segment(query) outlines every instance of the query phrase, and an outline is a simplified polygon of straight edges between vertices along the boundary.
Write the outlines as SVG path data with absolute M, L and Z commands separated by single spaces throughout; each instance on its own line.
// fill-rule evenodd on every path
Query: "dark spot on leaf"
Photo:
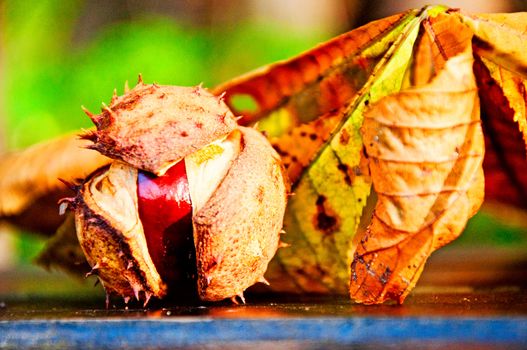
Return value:
M 349 143 L 350 136 L 346 129 L 342 129 L 340 134 L 339 141 L 341 144 L 345 146 L 346 145 Z
M 392 272 L 389 267 L 386 267 L 385 271 L 384 272 L 379 278 L 380 282 L 384 285 L 388 282 L 392 273 Z
M 344 175 L 344 179 L 347 185 L 350 186 L 352 185 L 352 180 L 349 174 L 347 165 L 342 163 L 339 163 L 338 168 L 343 174 Z
M 325 195 L 318 195 L 316 202 L 317 212 L 314 216 L 313 221 L 316 228 L 324 233 L 324 234 L 329 235 L 337 231 L 340 226 L 339 219 L 336 213 L 331 209 L 327 203 Z
M 366 159 L 370 158 L 369 157 L 364 147 L 363 148 L 361 153 L 364 155 L 365 160 Z
M 479 49 L 485 51 L 495 51 L 495 48 L 488 42 L 486 42 L 476 37 L 474 37 L 473 40 L 473 45 Z
M 301 131 L 300 134 L 301 137 L 306 137 L 307 135 L 308 134 L 304 131 Z
M 315 141 L 318 137 L 315 133 L 311 133 L 309 136 L 309 138 L 313 141 Z
M 294 271 L 299 275 L 303 275 L 303 276 L 307 275 L 305 271 L 303 269 L 299 268 Z
M 196 122 L 195 124 L 196 128 L 201 129 L 203 127 L 203 123 L 200 122 Z
M 180 136 L 185 137 L 189 136 L 187 135 L 189 134 L 185 131 L 182 131 L 180 134 Z
M 317 214 L 317 226 L 318 228 L 326 233 L 332 233 L 335 231 L 335 227 L 337 223 L 337 220 L 333 217 L 328 215 L 323 211 L 322 211 Z
M 325 270 L 324 272 L 324 269 L 318 264 L 317 263 L 315 267 L 320 276 L 326 276 L 327 274 Z
M 361 168 L 358 166 L 354 166 L 356 167 L 352 167 L 354 168 L 352 169 L 355 176 L 362 176 L 363 174 Z
M 279 145 L 273 145 L 276 151 L 280 156 L 285 157 L 289 155 L 289 153 L 288 152 L 281 149 Z

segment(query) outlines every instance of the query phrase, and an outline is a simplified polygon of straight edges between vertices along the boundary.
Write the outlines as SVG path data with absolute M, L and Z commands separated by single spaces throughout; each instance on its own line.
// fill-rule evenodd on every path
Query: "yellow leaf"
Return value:
M 299 127 L 275 140 L 276 147 L 283 151 L 296 152 L 301 149 L 309 155 L 301 159 L 296 153 L 293 174 L 295 181 L 301 169 L 304 169 L 294 188 L 295 195 L 290 198 L 284 222 L 286 234 L 283 239 L 290 247 L 280 250 L 270 265 L 267 276 L 273 290 L 287 291 L 343 294 L 347 292 L 350 275 L 349 267 L 352 257 L 352 239 L 357 229 L 366 200 L 370 192 L 370 178 L 361 153 L 362 142 L 359 130 L 363 120 L 363 112 L 367 105 L 401 88 L 409 64 L 413 46 L 419 29 L 419 23 L 429 15 L 424 10 L 418 18 L 414 15 L 394 30 L 391 35 L 397 34 L 396 38 L 378 61 L 368 79 L 358 93 L 351 98 L 348 104 L 331 114 L 323 116 L 320 122 L 325 123 L 330 120 L 319 132 L 315 128 L 317 121 Z M 308 145 L 303 135 L 312 135 L 318 141 Z M 306 167 L 305 159 L 312 159 Z M 282 283 L 287 277 L 289 284 Z M 307 144 L 307 148 L 300 148 Z

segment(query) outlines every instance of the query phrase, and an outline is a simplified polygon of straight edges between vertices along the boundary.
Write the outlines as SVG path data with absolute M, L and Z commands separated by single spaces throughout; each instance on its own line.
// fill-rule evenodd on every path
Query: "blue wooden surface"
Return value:
M 347 297 L 264 295 L 247 295 L 248 304 L 237 306 L 228 302 L 209 304 L 200 303 L 188 304 L 178 300 L 151 303 L 147 309 L 133 303 L 128 310 L 119 299 L 113 300 L 110 310 L 104 308 L 104 297 L 98 289 L 72 284 L 70 279 L 60 275 L 48 275 L 37 272 L 0 274 L 0 348 L 46 348 L 53 349 L 74 348 L 97 349 L 171 349 L 175 348 L 196 349 L 341 349 L 350 347 L 362 349 L 393 348 L 457 349 L 527 349 L 527 271 L 524 258 L 502 253 L 491 259 L 489 253 L 472 255 L 461 259 L 449 255 L 439 264 L 430 264 L 419 285 L 403 305 L 364 306 L 352 304 Z
M 242 340 L 246 342 L 265 341 L 296 341 L 300 343 L 340 344 L 344 345 L 375 344 L 379 345 L 436 342 L 460 344 L 500 344 L 502 348 L 527 345 L 527 317 L 505 318 L 474 318 L 470 319 L 448 318 L 423 318 L 407 317 L 403 318 L 369 317 L 327 317 L 275 319 L 218 319 L 207 317 L 192 318 L 178 317 L 170 319 L 140 319 L 136 320 L 116 319 L 27 320 L 11 322 L 0 322 L 0 346 L 17 348 L 30 347 L 60 347 L 106 349 L 123 348 L 165 348 L 211 344 L 232 344 Z

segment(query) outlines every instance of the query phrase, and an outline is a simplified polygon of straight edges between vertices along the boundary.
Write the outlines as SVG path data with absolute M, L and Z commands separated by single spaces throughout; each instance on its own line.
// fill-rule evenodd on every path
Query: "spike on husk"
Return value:
M 93 113 L 89 111 L 86 107 L 82 105 L 81 108 L 87 116 L 91 119 L 94 115 Z
M 279 249 L 283 248 L 287 248 L 291 246 L 290 244 L 282 241 L 280 241 L 278 247 Z
M 110 104 L 112 105 L 116 102 L 118 98 L 117 90 L 115 87 L 113 93 Z
M 262 276 L 256 281 L 258 282 L 266 285 L 269 286 L 270 284 L 264 276 Z
M 240 300 L 242 304 L 246 304 L 245 298 L 242 292 L 239 294 L 232 297 L 231 298 L 231 302 L 234 304 L 239 305 L 238 299 L 240 299 Z
M 226 92 L 222 92 L 218 97 L 218 103 L 221 104 L 223 103 L 225 98 Z
M 78 136 L 80 140 L 81 139 L 91 141 L 91 142 L 96 143 L 98 140 L 97 132 L 96 132 L 92 130 L 88 130 Z
M 100 265 L 101 264 L 97 263 L 96 264 L 92 266 L 91 270 L 85 274 L 85 278 L 87 278 L 97 273 L 97 271 L 100 267 Z
M 199 83 L 201 84 L 196 85 L 193 89 L 192 91 L 195 95 L 200 96 L 201 96 L 201 92 L 204 90 L 203 87 L 203 83 Z
M 144 292 L 145 298 L 145 300 L 143 304 L 143 307 L 146 307 L 150 301 L 151 297 L 152 297 L 152 293 L 147 291 Z

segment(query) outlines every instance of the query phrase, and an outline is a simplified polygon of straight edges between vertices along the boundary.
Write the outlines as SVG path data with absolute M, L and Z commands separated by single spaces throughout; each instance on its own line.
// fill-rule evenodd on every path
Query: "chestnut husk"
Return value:
M 240 143 L 227 171 L 216 175 L 222 177 L 213 180 L 218 185 L 204 204 L 192 212 L 194 246 L 196 256 L 197 292 L 201 300 L 212 301 L 239 297 L 243 301 L 243 291 L 257 282 L 266 283 L 264 274 L 280 243 L 280 236 L 289 189 L 289 184 L 279 157 L 266 138 L 256 129 L 232 126 L 234 118 L 221 99 L 214 97 L 200 87 L 185 88 L 140 84 L 122 97 L 114 97 L 110 107 L 105 107 L 100 116 L 88 113 L 98 128 L 82 136 L 93 141 L 92 148 L 115 160 L 110 166 L 98 170 L 81 184 L 74 202 L 77 235 L 88 262 L 101 281 L 108 294 L 120 295 L 127 301 L 132 297 L 148 302 L 151 297 L 162 298 L 170 292 L 150 258 L 143 228 L 138 213 L 137 182 L 138 169 L 162 175 L 174 164 L 213 142 L 239 134 L 235 139 Z M 191 127 L 193 131 L 182 130 L 182 126 Z

